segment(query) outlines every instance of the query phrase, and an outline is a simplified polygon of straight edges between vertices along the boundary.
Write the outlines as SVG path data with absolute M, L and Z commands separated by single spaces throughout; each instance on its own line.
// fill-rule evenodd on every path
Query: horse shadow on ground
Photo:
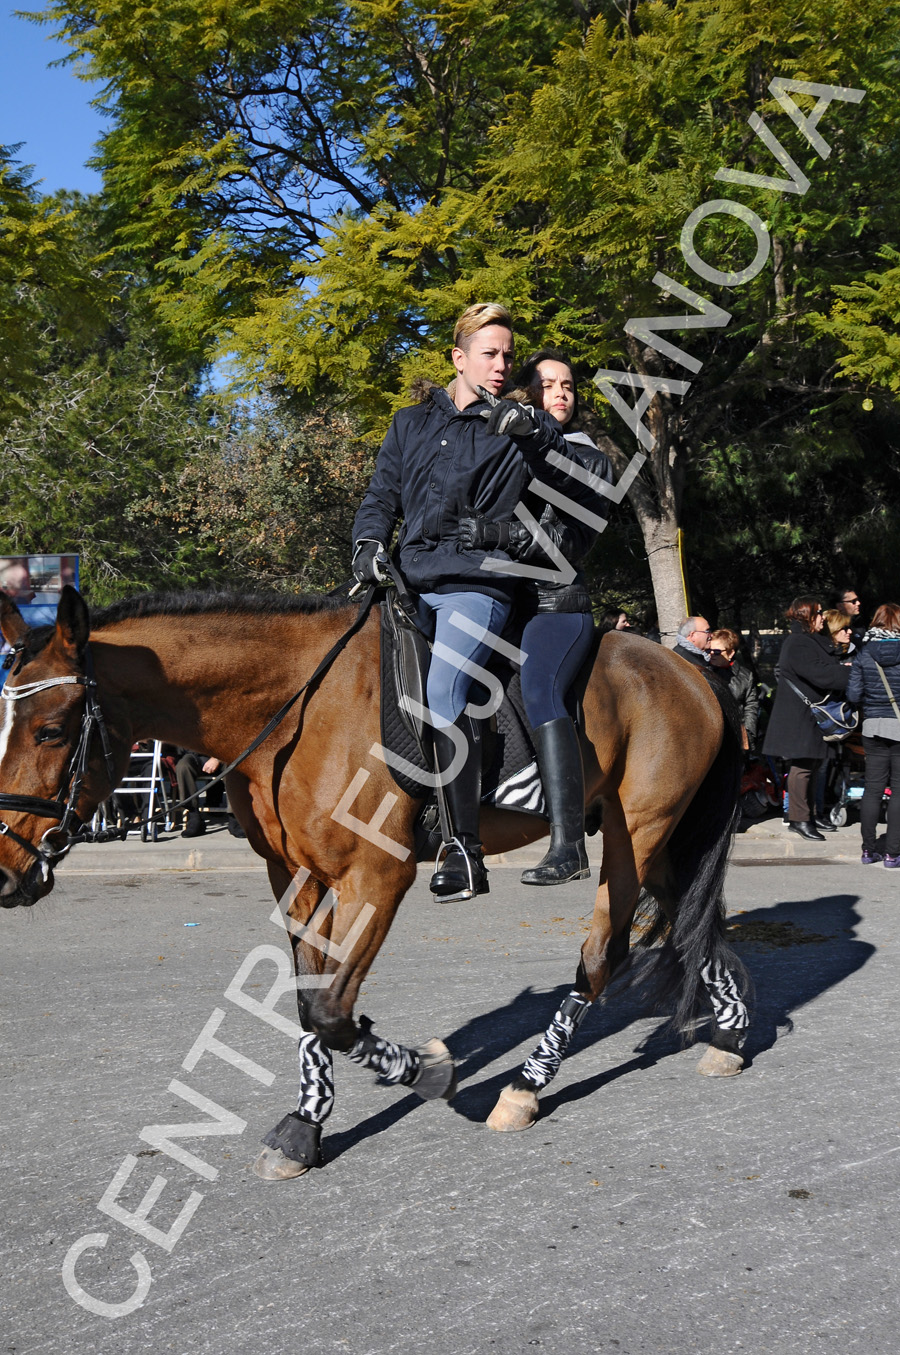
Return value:
M 858 894 L 839 893 L 811 899 L 791 900 L 729 916 L 729 936 L 752 981 L 750 1031 L 744 1051 L 747 1068 L 794 1027 L 791 1015 L 859 970 L 875 952 L 875 946 L 856 938 Z M 525 987 L 510 1003 L 483 1012 L 445 1038 L 457 1063 L 460 1086 L 450 1108 L 470 1121 L 482 1123 L 520 1065 L 508 1066 L 479 1082 L 476 1076 L 530 1040 L 536 1045 L 572 984 L 564 983 L 549 991 Z M 660 1024 L 638 1042 L 630 1060 L 603 1068 L 577 1082 L 543 1094 L 541 1104 L 544 1119 L 565 1104 L 581 1100 L 626 1075 L 650 1067 L 683 1049 L 683 1041 L 665 1013 L 654 1012 L 640 991 L 641 969 L 647 966 L 653 953 L 637 954 L 632 985 L 615 982 L 588 1014 L 568 1050 L 571 1057 L 657 1013 Z M 363 1141 L 389 1129 L 422 1103 L 416 1095 L 408 1095 L 350 1129 L 325 1139 L 329 1161 Z M 698 1044 L 707 1042 L 709 1022 L 702 1018 L 695 1033 Z

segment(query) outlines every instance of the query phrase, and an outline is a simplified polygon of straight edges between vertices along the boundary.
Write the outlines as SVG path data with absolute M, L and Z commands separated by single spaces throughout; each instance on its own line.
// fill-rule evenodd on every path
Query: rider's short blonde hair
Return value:
M 454 325 L 453 345 L 467 352 L 469 343 L 476 333 L 490 325 L 500 325 L 508 328 L 512 334 L 513 327 L 511 313 L 503 306 L 497 303 L 476 303 L 465 310 Z

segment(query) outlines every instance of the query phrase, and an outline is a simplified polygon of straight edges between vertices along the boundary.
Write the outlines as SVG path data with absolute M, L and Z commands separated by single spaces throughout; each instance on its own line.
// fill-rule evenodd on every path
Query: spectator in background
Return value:
M 216 777 L 224 765 L 216 758 L 204 758 L 199 754 L 186 750 L 179 750 L 175 765 L 178 801 L 184 800 L 196 794 L 198 775 Z M 206 822 L 200 811 L 198 799 L 186 811 L 185 826 L 181 836 L 191 838 L 204 834 L 206 830 Z M 224 786 L 222 782 L 201 792 L 205 798 L 208 808 L 212 809 L 220 806 L 225 796 Z M 247 836 L 228 807 L 228 831 L 235 837 Z
M 18 604 L 33 602 L 35 595 L 31 582 L 27 557 L 0 557 L 0 589 L 4 592 Z
M 861 804 L 862 864 L 870 864 L 883 860 L 886 868 L 900 868 L 900 606 L 888 603 L 877 608 L 859 654 L 854 658 L 846 691 L 847 699 L 862 710 L 862 744 L 865 751 L 865 789 Z M 876 837 L 884 791 L 889 783 L 892 791 L 887 814 L 887 831 L 884 856 L 876 850 Z
M 834 592 L 830 601 L 832 610 L 840 610 L 850 616 L 851 634 L 850 651 L 852 655 L 862 646 L 865 628 L 861 614 L 861 600 L 856 589 L 849 585 Z
M 840 657 L 845 656 L 849 651 L 853 633 L 852 618 L 850 614 L 839 608 L 832 608 L 825 611 L 823 628 L 818 637 L 824 643 L 826 648 Z
M 740 635 L 727 627 L 712 632 L 709 639 L 710 664 L 726 676 L 729 689 L 737 703 L 744 732 L 744 747 L 748 750 L 753 747 L 757 732 L 759 699 L 755 677 L 751 668 L 739 656 Z
M 687 617 L 678 629 L 674 651 L 693 665 L 708 670 L 709 664 L 708 650 L 711 632 L 708 621 L 702 616 Z
M 831 603 L 832 609 L 839 609 L 847 613 L 852 617 L 854 622 L 859 621 L 861 608 L 861 600 L 856 589 L 850 586 L 837 590 L 832 596 Z
M 783 642 L 776 670 L 777 688 L 773 707 L 763 746 L 763 754 L 783 759 L 788 763 L 789 830 L 809 839 L 824 841 L 823 832 L 837 831 L 833 826 L 816 820 L 814 812 L 816 778 L 826 750 L 825 742 L 805 700 L 817 702 L 833 694 L 845 692 L 850 670 L 815 639 L 824 624 L 824 613 L 818 598 L 808 595 L 795 598 L 785 614 L 790 624 L 790 633 Z
M 631 629 L 631 623 L 626 612 L 618 608 L 607 606 L 600 614 L 597 620 L 597 629 L 601 635 L 613 630 L 620 630 Z

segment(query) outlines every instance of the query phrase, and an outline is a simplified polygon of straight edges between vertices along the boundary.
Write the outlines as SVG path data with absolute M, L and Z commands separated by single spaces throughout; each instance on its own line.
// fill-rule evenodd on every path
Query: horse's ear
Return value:
M 58 607 L 56 625 L 57 636 L 66 654 L 73 660 L 81 660 L 89 636 L 90 624 L 88 609 L 79 592 L 72 586 L 67 584 L 63 587 Z
M 27 634 L 29 628 L 12 598 L 0 590 L 0 632 L 5 640 L 13 647 Z

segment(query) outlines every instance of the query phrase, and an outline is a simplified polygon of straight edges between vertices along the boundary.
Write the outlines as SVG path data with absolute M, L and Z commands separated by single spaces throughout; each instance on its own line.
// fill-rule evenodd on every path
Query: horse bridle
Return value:
M 74 809 L 81 791 L 95 728 L 99 733 L 111 788 L 116 784 L 115 771 L 108 730 L 96 694 L 97 686 L 90 647 L 86 644 L 84 655 L 85 675 L 76 674 L 45 679 L 11 688 L 8 681 L 0 691 L 0 698 L 11 700 L 23 699 L 55 686 L 76 684 L 85 687 L 85 704 L 79 741 L 72 755 L 65 776 L 68 782 L 68 799 L 65 784 L 61 787 L 56 800 L 0 792 L 0 810 L 17 811 L 59 820 L 58 827 L 46 830 L 37 848 L 0 820 L 0 838 L 7 837 L 21 846 L 39 863 L 45 882 L 54 865 L 67 854 L 72 844 L 70 824 L 82 825 Z M 279 725 L 303 693 L 315 684 L 367 619 L 377 588 L 374 583 L 368 587 L 359 605 L 356 618 L 319 663 L 313 673 L 272 718 L 246 749 L 206 785 L 205 789 L 221 781 L 253 752 Z M 169 808 L 177 809 L 196 799 L 201 792 L 197 792 Z M 48 839 L 52 836 L 63 838 L 63 846 L 54 846 Z M 13 662 L 25 647 L 15 646 L 13 652 Z
M 115 769 L 108 731 L 102 711 L 96 696 L 97 686 L 90 649 L 87 645 L 84 657 L 85 675 L 74 674 L 45 679 L 11 688 L 8 681 L 0 691 L 0 698 L 11 701 L 22 700 L 55 686 L 76 685 L 85 687 L 85 702 L 79 738 L 64 775 L 64 783 L 54 801 L 38 797 L 0 792 L 0 810 L 29 813 L 39 818 L 58 820 L 57 826 L 45 831 L 37 848 L 0 820 L 0 837 L 7 837 L 27 851 L 39 864 L 45 882 L 55 864 L 67 854 L 72 844 L 71 827 L 82 825 L 74 809 L 80 795 L 89 760 L 91 745 L 95 729 L 99 734 L 111 787 L 115 784 Z M 58 838 L 63 845 L 55 845 L 51 838 Z

